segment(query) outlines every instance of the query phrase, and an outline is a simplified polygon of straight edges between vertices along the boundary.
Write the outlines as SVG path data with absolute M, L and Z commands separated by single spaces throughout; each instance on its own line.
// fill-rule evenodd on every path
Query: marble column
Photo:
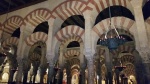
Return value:
M 102 83 L 101 70 L 101 66 L 100 59 L 97 59 L 96 62 L 96 71 L 98 78 L 98 84 L 102 84 Z
M 29 62 L 28 58 L 24 58 L 22 59 L 23 67 L 23 84 L 26 84 L 27 82 L 28 72 L 30 68 L 31 63 Z
M 69 66 L 68 67 L 66 71 L 67 77 L 67 84 L 71 84 L 71 77 L 72 79 L 71 74 L 71 70 Z
M 43 80 L 45 73 L 46 75 L 46 69 L 48 68 L 44 67 L 40 67 L 40 84 L 43 84 Z
M 9 69 L 9 76 L 8 83 L 11 84 L 13 81 L 13 77 L 16 70 L 17 69 L 12 67 L 14 66 L 10 66 Z
M 139 44 L 135 46 L 137 47 L 136 48 L 139 52 L 141 56 L 144 67 L 145 65 L 145 70 L 146 80 L 147 78 L 146 84 L 149 84 L 150 82 L 150 71 L 149 73 L 150 69 L 149 71 L 150 67 L 148 66 L 150 63 L 149 56 L 148 56 L 150 49 L 147 45 L 148 45 L 148 38 L 145 24 L 143 16 L 142 8 L 143 4 L 143 0 L 137 0 L 139 1 L 135 0 L 131 0 L 130 2 L 132 5 L 134 12 L 137 31 L 138 36 L 137 36 L 139 40 Z
M 28 70 L 24 71 L 23 72 L 23 76 L 24 74 L 23 79 L 23 84 L 26 84 L 27 82 L 28 74 Z
M 58 71 L 59 73 L 58 80 L 57 84 L 63 84 L 63 69 L 62 69 Z
M 16 77 L 16 84 L 20 84 L 22 82 L 22 78 L 23 70 L 22 59 L 17 59 L 19 65 L 18 66 L 18 71 Z
M 86 54 L 87 59 L 87 63 L 88 73 L 88 84 L 94 84 L 94 80 L 95 76 L 94 73 L 95 75 L 94 66 L 94 61 L 93 63 L 94 59 L 93 61 L 93 56 L 92 56 L 88 54 L 87 56 Z M 88 57 L 88 55 L 89 55 L 89 56 Z
M 95 78 L 94 73 L 94 69 L 93 56 L 95 53 L 93 49 L 92 51 L 92 46 L 93 48 L 92 43 L 92 36 L 91 38 L 92 34 L 92 28 L 94 24 L 93 19 L 92 15 L 91 17 L 91 12 L 92 11 L 88 10 L 83 13 L 85 21 L 85 26 L 84 41 L 85 41 L 84 46 L 84 54 L 87 60 L 88 75 L 88 84 L 94 84 L 94 76 Z
M 134 12 L 135 21 L 136 25 L 136 29 L 135 34 L 137 31 L 137 36 L 134 36 L 138 38 L 138 41 L 136 41 L 140 43 L 139 44 L 135 46 L 137 47 L 135 48 L 146 47 L 147 47 L 148 43 L 148 38 L 146 29 L 145 22 L 143 16 L 142 8 L 143 6 L 143 1 L 145 0 L 131 0 L 130 2 L 133 8 Z
M 138 37 L 139 43 L 140 44 L 136 45 L 136 49 L 138 50 L 141 56 L 143 64 L 145 67 L 145 72 L 146 80 L 147 78 L 146 84 L 149 84 L 150 82 L 150 73 L 149 71 L 150 67 L 148 65 L 150 64 L 150 60 L 149 59 L 148 54 L 150 50 L 150 48 L 146 45 L 150 45 L 148 43 L 148 39 L 145 23 L 145 21 L 144 21 L 142 9 L 144 0 L 131 0 L 130 2 L 133 8 L 134 11 L 135 21 L 136 19 L 135 23 L 136 21 L 137 36 L 135 37 Z M 136 43 L 138 43 L 137 41 Z
M 79 84 L 85 84 L 85 74 L 86 64 L 85 57 L 83 53 L 83 47 L 84 49 L 83 44 L 81 44 L 80 47 L 80 57 L 79 55 L 80 63 L 80 71 L 79 80 Z
M 85 75 L 86 63 L 85 63 L 81 65 L 80 68 L 80 75 L 79 80 L 79 84 L 85 84 Z
M 107 79 L 106 81 L 108 82 L 108 84 L 112 84 L 112 77 L 113 79 L 112 74 L 112 58 L 109 52 L 109 49 L 107 48 L 105 48 L 105 62 L 107 69 L 107 75 L 106 73 L 107 77 L 106 75 Z M 107 83 L 106 82 L 106 84 L 107 84 Z
M 144 48 L 146 49 L 143 49 L 140 51 L 139 52 L 142 58 L 142 62 L 144 67 L 143 68 L 143 72 L 145 79 L 144 77 L 145 81 L 145 84 L 150 84 L 150 65 L 149 67 L 150 63 L 150 57 L 149 59 L 150 54 L 150 50 L 149 52 L 148 49 Z
M 48 72 L 48 77 L 47 84 L 53 84 L 52 81 L 54 74 L 54 63 L 52 61 L 49 63 Z
M 47 84 L 52 84 L 52 81 L 54 73 L 54 64 L 56 60 L 54 58 L 58 55 L 55 55 L 55 51 L 56 52 L 54 47 L 53 49 L 54 45 L 54 42 L 53 44 L 54 37 L 53 39 L 54 35 L 54 29 L 53 31 L 54 28 L 53 27 L 55 19 L 56 18 L 50 18 L 48 21 L 49 28 L 48 33 L 48 38 L 46 43 L 48 47 L 47 48 L 46 56 L 47 60 L 48 64 L 49 62 L 48 71 L 48 77 Z
M 35 61 L 31 64 L 33 64 L 33 84 L 35 83 L 35 81 L 38 69 L 40 62 L 39 61 Z

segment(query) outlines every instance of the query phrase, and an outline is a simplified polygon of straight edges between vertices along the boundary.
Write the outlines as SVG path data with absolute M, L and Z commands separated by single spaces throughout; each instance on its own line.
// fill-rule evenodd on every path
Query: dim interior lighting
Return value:
M 120 71 L 120 72 L 126 68 L 126 66 L 123 66 L 120 60 L 120 64 L 122 65 L 118 66 L 115 66 L 115 69 Z
M 11 47 L 8 52 L 11 53 L 12 52 Z
M 1 31 L 0 44 L 0 57 L 2 57 L 6 56 L 5 50 L 6 51 L 3 47 L 2 45 L 3 41 L 4 32 L 4 28 L 2 28 Z M 8 5 L 6 17 L 5 21 L 7 21 L 8 17 L 9 10 L 10 8 L 11 0 L 10 0 Z
M 111 19 L 111 13 L 110 4 L 110 0 L 109 1 L 109 21 L 110 19 L 109 23 L 110 23 L 108 27 L 108 29 L 113 29 L 109 31 L 108 30 L 105 34 L 105 36 L 102 40 L 101 38 L 99 42 L 100 45 L 108 47 L 109 50 L 114 50 L 118 48 L 118 46 L 123 45 L 126 41 L 126 39 L 124 37 L 120 36 L 117 30 L 113 24 L 112 26 Z

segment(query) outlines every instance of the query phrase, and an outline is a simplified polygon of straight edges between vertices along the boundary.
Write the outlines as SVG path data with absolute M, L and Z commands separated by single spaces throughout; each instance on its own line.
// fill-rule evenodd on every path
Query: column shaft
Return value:
M 9 73 L 9 78 L 8 83 L 12 84 L 11 83 L 13 82 L 13 78 L 15 71 L 16 70 L 12 70 L 11 66 L 10 68 L 9 71 L 10 75 Z
M 23 84 L 26 84 L 27 83 L 28 71 L 26 71 L 22 74 L 24 74 L 23 80 Z
M 63 80 L 63 70 L 60 70 L 59 73 L 58 81 L 57 84 L 62 84 Z
M 94 65 L 92 57 L 93 57 L 92 55 L 90 58 L 89 56 L 87 61 L 88 73 L 88 84 L 94 84 L 94 77 L 95 79 L 94 72 L 95 72 L 94 69 Z
M 44 75 L 46 74 L 46 69 L 48 69 L 44 67 L 43 69 L 41 66 L 40 71 L 40 83 L 42 84 L 43 82 Z
M 71 71 L 69 67 L 66 72 L 67 74 L 67 84 L 71 84 Z
M 49 69 L 48 73 L 48 77 L 47 84 L 52 84 L 52 80 L 54 75 L 54 65 L 49 65 L 49 66 L 48 70 Z
M 16 78 L 16 83 L 19 84 L 22 82 L 22 72 L 23 74 L 22 69 L 23 68 L 21 62 L 18 67 L 18 70 Z

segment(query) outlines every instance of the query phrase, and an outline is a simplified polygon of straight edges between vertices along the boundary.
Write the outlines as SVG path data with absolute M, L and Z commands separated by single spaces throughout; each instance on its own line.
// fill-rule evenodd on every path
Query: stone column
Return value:
M 150 53 L 149 49 L 145 48 L 146 49 L 141 49 L 139 52 L 142 58 L 143 68 L 143 73 L 145 77 L 144 80 L 145 78 L 145 84 L 150 84 L 150 65 L 149 67 L 150 63 L 150 60 L 149 55 L 150 57 Z
M 9 77 L 8 84 L 11 84 L 13 81 L 13 77 L 16 70 L 16 68 L 14 68 L 14 67 L 10 65 L 9 70 Z
M 17 48 L 17 58 L 18 66 L 18 70 L 17 74 L 16 79 L 17 84 L 21 84 L 20 83 L 22 80 L 22 74 L 23 68 L 22 59 L 24 55 L 24 47 L 27 45 L 24 45 L 24 42 L 26 41 L 24 41 L 26 37 L 32 33 L 30 30 L 32 30 L 30 28 L 32 27 L 30 25 L 26 24 L 27 25 L 22 25 L 20 29 L 20 36 Z
M 37 72 L 40 62 L 39 61 L 35 61 L 31 64 L 33 64 L 33 84 L 35 83 L 35 79 L 36 79 Z
M 22 59 L 23 67 L 23 84 L 26 84 L 27 82 L 28 72 L 30 68 L 31 63 L 28 61 L 28 58 L 24 58 Z
M 93 25 L 92 19 L 91 12 L 92 11 L 88 10 L 86 11 L 85 11 L 83 15 L 84 15 L 85 23 L 85 31 L 84 36 L 85 34 L 84 41 L 85 41 L 84 46 L 84 54 L 87 60 L 88 74 L 88 84 L 94 84 L 94 69 L 93 56 L 95 52 L 94 51 L 93 49 L 92 51 L 92 36 L 91 38 L 92 34 L 91 35 L 92 31 L 91 33 Z
M 59 73 L 58 80 L 57 84 L 64 84 L 62 83 L 63 81 L 63 69 L 61 69 L 57 72 Z
M 23 79 L 23 84 L 26 84 L 27 82 L 28 74 L 28 70 L 24 71 L 23 72 L 23 76 L 24 74 Z
M 47 84 L 53 84 L 52 81 L 54 73 L 54 64 L 52 60 L 50 63 L 49 61 L 48 73 L 48 77 Z
M 102 82 L 101 71 L 101 67 L 100 60 L 98 58 L 96 61 L 96 72 L 98 76 L 98 84 L 102 84 Z
M 59 62 L 58 60 L 59 64 L 58 62 L 59 66 L 58 75 L 57 84 L 62 84 L 63 80 L 63 73 L 64 63 L 65 59 L 63 55 L 64 50 L 63 46 L 60 46 L 59 55 Z
M 66 71 L 67 77 L 67 84 L 71 84 L 71 77 L 72 79 L 71 74 L 71 70 L 69 66 L 68 66 Z
M 105 62 L 107 69 L 107 75 L 106 73 L 107 77 L 106 75 L 107 79 L 106 81 L 109 83 L 107 84 L 112 84 L 112 58 L 109 53 L 109 49 L 107 48 L 105 48 Z
M 18 71 L 16 77 L 16 84 L 20 84 L 22 81 L 22 76 L 23 70 L 22 72 L 23 68 L 22 59 L 17 59 L 18 63 Z
M 47 84 L 52 84 L 52 81 L 54 73 L 54 65 L 55 59 L 53 58 L 57 56 L 58 55 L 55 56 L 55 49 L 53 48 L 54 42 L 53 44 L 54 37 L 53 39 L 54 35 L 54 29 L 53 31 L 54 28 L 53 27 L 55 19 L 56 18 L 50 18 L 48 21 L 49 28 L 48 33 L 48 39 L 46 43 L 48 47 L 47 48 L 46 56 L 47 60 L 48 64 L 49 62 L 48 71 L 48 75 Z
M 9 78 L 8 82 L 11 83 L 13 82 L 13 77 L 17 67 L 18 67 L 16 58 L 14 57 L 17 57 L 7 52 L 5 52 L 7 55 L 7 59 L 10 66 L 9 69 Z
M 46 71 L 47 67 L 40 67 L 40 84 L 43 84 L 43 80 L 44 76 L 46 73 Z
M 139 49 L 141 47 L 147 47 L 148 43 L 148 38 L 146 30 L 146 28 L 143 16 L 142 8 L 143 4 L 143 0 L 131 0 L 130 2 L 132 5 L 134 12 L 134 14 L 136 25 L 137 34 L 139 34 L 135 37 L 138 37 L 139 41 L 139 43 L 140 44 L 136 45 L 136 49 L 139 45 Z
M 150 82 L 150 69 L 149 71 L 150 67 L 148 66 L 150 63 L 150 61 L 148 57 L 148 54 L 150 50 L 147 45 L 148 45 L 148 38 L 145 24 L 143 16 L 142 8 L 143 4 L 144 1 L 142 0 L 131 0 L 130 2 L 132 5 L 134 12 L 135 18 L 136 22 L 135 20 L 136 24 L 137 34 L 139 35 L 137 35 L 139 42 L 138 46 L 137 44 L 136 47 L 136 48 L 139 52 L 141 56 L 143 64 L 144 64 L 145 68 L 145 75 L 147 76 L 146 79 L 147 79 L 146 84 L 149 84 Z
M 87 58 L 87 62 L 88 74 L 88 84 L 94 84 L 94 80 L 95 76 L 94 73 L 95 75 L 94 71 L 95 73 L 94 69 L 93 56 L 88 54 L 84 56 L 88 57 Z
M 130 2 L 132 5 L 134 12 L 136 23 L 137 32 L 139 41 L 139 45 L 136 45 L 136 48 L 139 52 L 141 56 L 142 60 L 143 63 L 145 67 L 145 71 L 146 79 L 147 79 L 146 84 L 149 84 L 150 82 L 150 69 L 149 71 L 150 67 L 148 66 L 150 63 L 150 61 L 148 56 L 150 49 L 147 47 L 148 43 L 148 38 L 146 30 L 145 22 L 144 21 L 143 14 L 142 10 L 143 0 L 131 0 Z
M 80 68 L 80 75 L 79 80 L 79 84 L 85 84 L 85 74 L 86 64 L 85 63 L 81 65 Z
M 79 84 L 85 84 L 85 74 L 86 64 L 85 57 L 83 53 L 83 44 L 81 44 L 80 47 L 80 57 L 79 55 L 80 63 L 80 71 Z

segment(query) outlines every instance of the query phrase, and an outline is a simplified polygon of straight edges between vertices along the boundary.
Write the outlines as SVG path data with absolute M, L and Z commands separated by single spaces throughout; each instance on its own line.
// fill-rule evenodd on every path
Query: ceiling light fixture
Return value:
M 113 24 L 112 25 L 111 18 L 112 18 L 111 15 L 110 1 L 110 0 L 109 1 L 109 21 L 110 19 L 108 29 L 110 29 L 110 30 L 106 32 L 104 38 L 100 39 L 99 43 L 100 45 L 108 47 L 108 49 L 111 50 L 109 51 L 114 50 L 118 48 L 118 46 L 123 45 L 126 41 L 126 39 L 124 37 L 120 36 L 119 35 L 118 31 L 117 30 Z

